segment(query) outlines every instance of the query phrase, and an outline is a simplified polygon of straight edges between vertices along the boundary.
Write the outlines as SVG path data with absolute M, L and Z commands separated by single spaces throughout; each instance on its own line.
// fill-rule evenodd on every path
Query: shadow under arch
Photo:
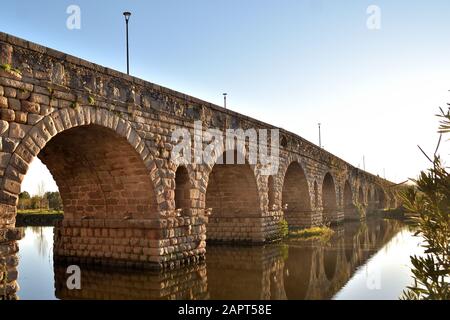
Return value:
M 386 200 L 386 196 L 384 190 L 380 188 L 378 188 L 377 191 L 377 209 L 382 210 L 384 210 L 385 209 L 387 204 Z
M 86 126 L 75 127 L 58 134 L 50 140 L 37 156 L 46 165 L 58 186 L 63 203 L 65 218 L 78 219 L 87 216 L 106 219 L 111 218 L 119 219 L 126 217 L 137 219 L 143 219 L 157 216 L 157 208 L 156 197 L 148 171 L 138 154 L 126 141 L 111 130 L 100 126 L 91 124 Z
M 338 210 L 337 205 L 336 189 L 334 179 L 330 173 L 326 173 L 323 180 L 322 189 L 322 200 L 324 220 L 328 222 L 333 222 L 334 218 L 334 215 L 336 215 Z
M 206 209 L 212 209 L 212 211 L 208 226 L 208 239 L 213 240 L 223 241 L 246 240 L 250 241 L 254 238 L 253 229 L 253 224 L 249 218 L 261 217 L 261 214 L 257 183 L 253 169 L 247 162 L 244 164 L 228 164 L 223 161 L 226 157 L 226 151 L 214 165 L 209 175 L 206 193 Z
M 363 188 L 360 186 L 358 190 L 358 200 L 359 204 L 364 205 L 365 203 L 364 199 L 364 195 Z
M 312 209 L 308 183 L 305 172 L 301 166 L 297 161 L 293 161 L 288 167 L 284 175 L 282 193 L 282 202 L 285 212 L 285 217 L 290 227 L 296 228 L 301 227 L 310 226 L 312 217 Z
M 186 214 L 185 210 L 186 211 L 191 208 L 191 204 L 190 195 L 191 185 L 188 171 L 186 167 L 182 165 L 179 165 L 175 173 L 175 207 L 177 210 L 181 210 L 181 214 Z
M 344 189 L 344 215 L 345 219 L 351 219 L 355 217 L 356 215 L 356 208 L 353 199 L 353 194 L 351 186 L 348 180 L 345 182 Z

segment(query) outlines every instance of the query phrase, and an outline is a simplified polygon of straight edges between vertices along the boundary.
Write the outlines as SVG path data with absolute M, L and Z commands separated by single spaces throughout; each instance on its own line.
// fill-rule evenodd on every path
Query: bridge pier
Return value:
M 214 214 L 209 218 L 207 228 L 207 242 L 239 243 L 262 244 L 279 238 L 279 223 L 283 216 L 281 211 L 273 211 L 257 216 L 242 216 L 238 215 L 230 216 L 215 216 Z
M 343 210 L 336 209 L 334 210 L 324 210 L 323 213 L 323 219 L 324 223 L 331 223 L 329 224 L 334 225 L 341 224 L 344 220 L 344 214 Z
M 94 264 L 153 269 L 171 268 L 204 260 L 206 241 L 206 228 L 207 218 L 201 217 L 172 217 L 164 219 L 129 220 L 99 219 L 75 220 L 65 219 L 57 223 L 54 233 L 54 255 L 56 260 L 65 260 L 76 261 L 88 264 Z
M 15 228 L 0 228 L 0 300 L 17 300 L 17 292 L 19 288 L 17 281 L 18 275 L 17 267 L 19 262 L 18 255 L 19 250 L 17 241 L 23 237 L 23 229 Z
M 295 229 L 304 228 L 308 228 L 320 225 L 322 222 L 322 210 L 297 211 L 287 209 L 289 210 L 285 210 L 284 215 L 287 222 L 288 222 L 289 228 Z

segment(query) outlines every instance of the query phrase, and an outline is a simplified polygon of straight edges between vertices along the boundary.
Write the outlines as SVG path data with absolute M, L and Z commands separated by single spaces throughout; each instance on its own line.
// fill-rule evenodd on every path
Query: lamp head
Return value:
M 131 15 L 131 12 L 124 12 L 123 15 L 124 15 L 127 22 L 128 22 L 129 19 Z

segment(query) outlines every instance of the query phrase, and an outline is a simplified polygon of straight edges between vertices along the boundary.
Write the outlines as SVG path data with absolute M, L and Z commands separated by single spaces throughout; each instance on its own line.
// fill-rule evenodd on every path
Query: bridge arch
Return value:
M 209 173 L 206 191 L 206 208 L 211 210 L 211 215 L 208 226 L 208 238 L 212 240 L 231 241 L 239 239 L 253 241 L 253 226 L 250 218 L 261 217 L 262 213 L 261 211 L 259 191 L 256 177 L 253 166 L 249 165 L 247 160 L 245 164 L 227 164 L 217 160 Z M 225 159 L 226 152 L 220 158 Z
M 97 110 L 91 107 L 81 106 L 74 109 L 61 109 L 46 116 L 31 128 L 18 145 L 11 157 L 5 171 L 9 179 L 3 179 L 2 189 L 11 194 L 14 199 L 20 192 L 20 187 L 29 166 L 35 157 L 40 158 L 52 174 L 59 188 L 64 208 L 65 218 L 80 218 L 84 216 L 99 218 L 124 217 L 144 219 L 157 216 L 166 198 L 157 196 L 156 190 L 161 190 L 161 184 L 156 164 L 144 141 L 127 121 L 106 110 Z
M 391 195 L 390 204 L 390 209 L 395 209 L 397 206 L 397 202 L 394 194 Z
M 386 208 L 387 204 L 386 195 L 384 191 L 381 187 L 377 187 L 376 191 L 377 209 L 382 210 Z
M 285 217 L 290 227 L 303 227 L 310 224 L 312 212 L 311 199 L 306 173 L 301 165 L 298 161 L 292 161 L 287 168 L 283 178 L 282 197 L 282 204 L 285 211 Z
M 355 213 L 356 208 L 354 204 L 353 198 L 353 194 L 351 186 L 349 181 L 347 179 L 344 186 L 344 217 L 347 218 L 353 216 Z
M 374 186 L 372 185 L 370 185 L 368 189 L 368 197 L 367 195 L 368 201 L 368 206 L 369 210 L 373 210 L 375 207 L 376 200 L 375 197 L 375 193 Z
M 268 210 L 271 211 L 277 210 L 277 205 L 276 189 L 275 180 L 274 176 L 270 175 L 268 178 L 267 186 L 268 188 Z
M 358 202 L 360 205 L 364 205 L 365 203 L 364 192 L 362 186 L 360 186 L 358 190 Z
M 184 165 L 179 165 L 175 173 L 175 209 L 180 210 L 180 214 L 187 215 L 188 211 L 192 206 L 191 199 L 191 189 L 192 189 L 191 185 L 190 177 L 188 169 Z
M 330 222 L 333 221 L 333 217 L 336 213 L 338 209 L 335 183 L 332 175 L 328 171 L 324 177 L 322 185 L 322 197 L 323 215 L 325 220 Z

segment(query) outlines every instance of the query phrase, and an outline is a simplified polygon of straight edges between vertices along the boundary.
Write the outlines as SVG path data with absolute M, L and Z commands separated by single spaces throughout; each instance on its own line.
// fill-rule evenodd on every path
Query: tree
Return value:
M 19 193 L 18 208 L 23 210 L 24 209 L 28 209 L 30 205 L 30 194 L 26 191 Z
M 420 174 L 419 178 L 415 180 L 417 187 L 408 189 L 402 196 L 405 209 L 416 215 L 417 235 L 423 236 L 426 256 L 420 257 L 412 256 L 411 260 L 413 267 L 412 271 L 415 283 L 404 292 L 403 298 L 412 300 L 431 299 L 450 300 L 450 230 L 449 226 L 450 204 L 450 174 L 442 163 L 438 151 L 442 136 L 441 136 L 433 158 L 426 156 L 432 164 L 432 168 Z M 441 124 L 439 132 L 445 134 L 450 132 L 450 107 L 446 114 L 441 108 Z
M 45 196 L 48 201 L 49 210 L 50 209 L 60 211 L 62 210 L 62 200 L 60 196 L 59 192 L 47 192 L 45 195 Z
M 31 198 L 30 194 L 26 191 L 22 192 L 19 194 L 19 199 L 29 199 Z
M 35 195 L 40 198 L 39 204 L 37 209 L 42 209 L 44 206 L 44 200 L 46 192 L 45 191 L 45 183 L 46 182 L 42 181 L 38 184 L 37 194 Z

